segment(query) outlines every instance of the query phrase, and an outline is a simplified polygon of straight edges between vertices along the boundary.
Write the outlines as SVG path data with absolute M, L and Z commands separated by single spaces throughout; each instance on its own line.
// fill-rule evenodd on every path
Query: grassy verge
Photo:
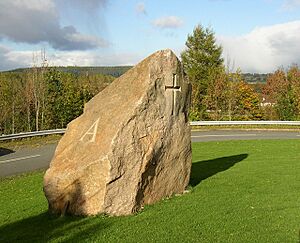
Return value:
M 47 144 L 54 143 L 58 142 L 62 136 L 63 135 L 55 134 L 57 135 L 39 136 L 28 138 L 14 140 L 4 141 L 0 141 L 0 150 L 2 146 L 2 148 L 11 149 L 15 150 L 22 147 L 35 147 Z
M 121 217 L 110 217 L 100 216 L 87 218 L 73 217 L 55 217 L 47 213 L 47 203 L 42 191 L 42 172 L 34 173 L 24 176 L 0 180 L 0 242 L 12 242 L 16 241 L 39 242 L 49 241 L 54 242 L 188 242 L 293 242 L 299 241 L 298 236 L 300 225 L 300 199 L 299 195 L 300 187 L 300 140 L 270 140 L 268 141 L 236 141 L 193 143 L 193 162 L 190 186 L 191 192 L 178 197 L 174 197 L 146 207 L 143 211 L 133 216 Z

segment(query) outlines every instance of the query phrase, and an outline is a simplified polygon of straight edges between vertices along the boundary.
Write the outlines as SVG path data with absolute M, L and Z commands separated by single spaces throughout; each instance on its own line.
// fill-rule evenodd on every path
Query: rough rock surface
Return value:
M 101 213 L 112 215 L 126 215 L 138 211 L 143 205 L 153 203 L 163 198 L 182 193 L 188 184 L 190 176 L 191 164 L 191 147 L 190 128 L 188 120 L 188 109 L 190 102 L 191 85 L 184 79 L 181 63 L 170 49 L 154 53 L 115 81 L 86 104 L 83 115 L 71 122 L 68 126 L 65 134 L 59 143 L 52 161 L 44 177 L 44 191 L 49 204 L 49 210 L 54 213 L 63 214 L 68 213 L 76 215 L 93 215 Z

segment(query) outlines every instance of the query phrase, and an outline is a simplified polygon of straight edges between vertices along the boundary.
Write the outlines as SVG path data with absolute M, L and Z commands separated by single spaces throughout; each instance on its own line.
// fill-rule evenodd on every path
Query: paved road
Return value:
M 56 144 L 48 144 L 50 145 L 41 146 L 37 148 L 27 148 L 21 149 L 17 151 L 11 151 L 0 147 L 0 177 L 4 177 L 16 174 L 35 170 L 48 168 L 50 162 L 56 148 Z M 300 132 L 278 131 L 261 131 L 229 130 L 225 131 L 219 130 L 214 131 L 196 131 L 192 132 L 192 142 L 216 141 L 229 140 L 240 140 L 263 139 L 300 139 Z
M 0 144 L 0 177 L 4 177 L 21 173 L 42 169 L 48 168 L 50 162 L 54 153 L 57 144 L 47 144 L 49 145 L 42 146 L 35 148 L 25 148 L 15 151 L 13 151 L 1 148 Z
M 293 131 L 277 131 L 255 130 L 248 130 L 250 131 L 242 130 L 217 130 L 213 131 L 209 130 L 211 131 L 193 131 L 192 134 L 192 142 L 216 141 L 233 140 L 250 140 L 273 139 L 300 139 L 300 130 L 299 132 Z

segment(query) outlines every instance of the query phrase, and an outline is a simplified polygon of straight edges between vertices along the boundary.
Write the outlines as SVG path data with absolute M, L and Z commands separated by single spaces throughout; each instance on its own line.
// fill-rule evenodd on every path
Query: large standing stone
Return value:
M 83 114 L 69 124 L 65 134 L 59 143 L 52 161 L 44 177 L 44 191 L 49 203 L 49 211 L 60 214 L 68 213 L 78 215 L 93 215 L 101 213 L 106 213 L 112 215 L 127 215 L 139 210 L 143 205 L 153 203 L 161 199 L 184 191 L 189 182 L 191 166 L 191 147 L 190 128 L 188 120 L 188 110 L 190 102 L 190 84 L 185 80 L 181 64 L 177 58 L 171 50 L 165 50 L 154 53 L 116 80 L 104 90 L 87 103 Z

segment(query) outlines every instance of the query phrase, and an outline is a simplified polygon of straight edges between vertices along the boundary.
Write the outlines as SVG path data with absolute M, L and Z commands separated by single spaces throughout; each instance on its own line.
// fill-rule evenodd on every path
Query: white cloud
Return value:
M 91 51 L 58 51 L 53 53 L 48 53 L 46 58 L 50 66 L 101 66 L 124 65 L 134 65 L 144 58 L 140 54 L 134 53 L 103 54 Z M 28 51 L 18 51 L 12 50 L 0 44 L 0 71 L 13 69 L 23 67 L 29 67 L 33 65 L 33 56 L 40 58 L 40 52 Z M 40 64 L 42 60 L 35 60 L 36 64 Z
M 7 70 L 15 68 L 18 63 L 14 62 L 14 61 L 9 59 L 8 56 L 9 52 L 10 54 L 10 49 L 5 46 L 4 46 L 0 44 L 0 71 L 3 70 Z
M 7 0 L 0 0 L 0 39 L 5 38 L 16 43 L 25 43 L 34 44 L 47 43 L 52 47 L 59 50 L 86 50 L 101 47 L 105 47 L 109 44 L 100 37 L 86 35 L 79 32 L 77 30 L 74 26 L 61 26 L 58 12 L 54 0 L 13 0 L 15 1 Z M 92 3 L 98 0 L 88 0 Z M 81 0 L 76 0 L 76 2 L 81 2 Z M 102 0 L 98 2 L 106 2 Z
M 143 2 L 139 2 L 136 6 L 136 12 L 139 14 L 147 15 L 147 12 L 145 8 L 145 4 Z
M 49 55 L 49 59 L 50 65 L 55 66 L 109 66 L 130 65 L 134 65 L 139 62 L 143 58 L 139 54 L 133 53 L 129 53 L 107 54 L 103 54 L 97 53 L 90 51 L 75 51 L 73 52 L 58 52 L 54 54 Z
M 162 17 L 155 20 L 151 23 L 155 26 L 164 29 L 172 29 L 181 27 L 183 24 L 184 23 L 182 19 L 176 16 L 165 16 L 167 17 Z
M 236 66 L 241 68 L 243 72 L 262 72 L 260 73 L 272 72 L 279 67 L 286 67 L 294 63 L 300 64 L 300 34 L 300 21 L 296 21 L 264 27 L 258 27 L 246 35 L 236 37 L 218 36 L 217 39 L 223 47 L 223 51 L 225 58 L 228 56 L 234 61 Z
M 300 7 L 300 0 L 285 0 L 282 6 L 283 10 L 292 10 L 298 7 Z
M 28 67 L 33 66 L 34 62 L 41 63 L 40 56 L 41 58 L 40 52 L 32 51 L 16 51 L 6 46 L 0 44 L 0 71 L 2 71 L 14 69 L 24 67 Z M 35 60 L 32 59 L 35 58 Z

